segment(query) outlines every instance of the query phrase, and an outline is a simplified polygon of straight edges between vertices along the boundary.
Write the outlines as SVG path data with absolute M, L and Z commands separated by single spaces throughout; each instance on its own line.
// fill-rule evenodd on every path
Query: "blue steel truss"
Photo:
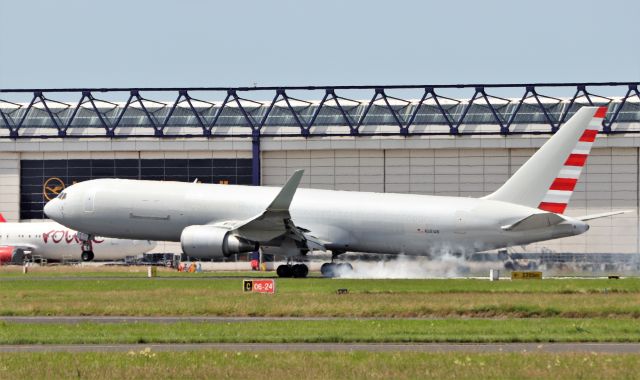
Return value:
M 207 88 L 15 89 L 0 89 L 0 129 L 7 131 L 0 138 L 71 137 L 70 130 L 92 129 L 104 132 L 81 135 L 85 137 L 125 137 L 150 136 L 140 128 L 153 128 L 153 136 L 216 137 L 218 129 L 238 126 L 243 132 L 233 136 L 254 138 L 288 135 L 310 137 L 326 135 L 321 126 L 344 126 L 346 133 L 330 134 L 355 136 L 378 134 L 406 136 L 432 134 L 484 134 L 541 133 L 513 131 L 513 126 L 519 124 L 536 124 L 548 127 L 547 132 L 554 133 L 582 105 L 607 105 L 608 112 L 603 124 L 603 133 L 640 133 L 640 128 L 619 130 L 617 126 L 623 123 L 640 123 L 640 101 L 639 82 L 609 82 L 601 83 L 499 84 L 380 86 L 270 87 Z M 463 100 L 445 96 L 441 93 L 451 89 L 474 91 L 470 98 Z M 495 126 L 495 130 L 487 132 L 463 131 L 461 127 L 475 124 Z M 195 127 L 200 133 L 177 134 L 166 133 L 169 127 Z M 403 99 L 388 93 L 410 91 L 420 95 L 420 99 Z M 367 132 L 364 126 L 392 126 L 391 132 Z M 368 93 L 367 100 L 355 100 L 343 95 L 355 91 Z M 516 98 L 507 98 L 494 95 L 506 89 L 523 95 Z M 145 93 L 176 100 L 167 102 L 144 97 Z M 292 93 L 308 93 L 312 99 L 305 100 L 293 97 Z M 414 126 L 440 126 L 445 128 L 415 130 Z M 597 95 L 604 90 L 620 94 L 616 97 Z M 291 127 L 286 134 L 275 132 L 275 127 Z M 196 99 L 194 93 L 211 95 L 210 99 Z M 40 131 L 53 129 L 54 133 L 24 133 L 36 129 Z M 546 94 L 568 93 L 562 98 Z M 78 98 L 77 102 L 70 103 L 61 99 Z M 120 101 L 99 99 L 107 95 Z M 255 100 L 266 93 L 269 100 Z M 125 127 L 131 129 L 124 133 L 120 133 Z
M 0 139 L 103 137 L 115 138 L 148 137 L 150 127 L 155 137 L 229 137 L 225 132 L 230 127 L 241 130 L 232 136 L 252 138 L 252 184 L 260 185 L 260 137 L 279 136 L 295 136 L 300 137 L 394 135 L 402 136 L 447 134 L 451 135 L 553 133 L 582 105 L 597 105 L 609 107 L 601 129 L 606 134 L 640 133 L 640 101 L 639 82 L 500 84 L 378 86 L 187 88 L 0 89 Z M 442 95 L 451 90 L 465 90 L 473 93 L 467 100 Z M 418 95 L 406 100 L 389 93 L 410 92 Z M 515 129 L 516 125 L 537 125 L 544 128 L 535 130 Z M 364 91 L 366 100 L 356 100 L 347 95 Z M 491 126 L 489 131 L 464 128 L 471 125 Z M 522 95 L 515 98 L 496 96 L 505 91 Z M 327 132 L 324 127 L 339 127 L 347 132 Z M 309 94 L 305 100 L 294 97 L 292 93 Z M 604 91 L 620 94 L 614 97 L 601 95 Z M 369 126 L 385 126 L 390 128 L 372 130 Z M 152 95 L 175 101 L 151 99 Z M 195 97 L 195 93 L 209 95 L 201 99 Z M 268 100 L 256 100 L 265 94 Z M 65 99 L 80 99 L 70 103 Z M 414 128 L 419 126 L 440 128 Z M 560 98 L 557 93 L 567 94 Z

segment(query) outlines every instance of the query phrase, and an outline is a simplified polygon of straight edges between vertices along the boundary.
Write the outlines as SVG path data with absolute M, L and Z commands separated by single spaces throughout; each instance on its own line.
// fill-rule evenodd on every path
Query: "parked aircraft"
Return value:
M 574 218 L 563 215 L 606 112 L 606 107 L 583 107 L 501 187 L 493 193 L 480 198 L 304 189 L 297 189 L 303 175 L 303 170 L 296 171 L 282 188 L 112 179 L 98 179 L 72 185 L 45 206 L 45 213 L 51 218 L 69 227 L 82 230 L 88 238 L 96 235 L 123 238 L 180 241 L 185 254 L 195 258 L 212 258 L 253 251 L 258 247 L 291 258 L 303 256 L 314 250 L 331 251 L 334 257 L 347 251 L 430 256 L 443 253 L 466 254 L 582 234 L 588 230 L 587 220 L 614 215 L 620 211 Z M 305 277 L 309 271 L 305 264 L 279 266 L 279 276 Z M 337 268 L 333 262 L 323 265 L 323 273 L 331 273 Z
M 100 260 L 120 260 L 130 256 L 136 256 L 149 251 L 155 247 L 156 243 L 148 240 L 127 240 L 97 237 L 91 237 L 92 250 L 83 252 L 82 247 L 83 242 L 78 238 L 77 233 L 55 222 L 35 223 L 8 223 L 0 213 L 0 264 L 9 262 L 20 263 L 26 258 L 36 256 L 53 261 L 61 261 L 65 259 L 89 261 L 93 259 Z

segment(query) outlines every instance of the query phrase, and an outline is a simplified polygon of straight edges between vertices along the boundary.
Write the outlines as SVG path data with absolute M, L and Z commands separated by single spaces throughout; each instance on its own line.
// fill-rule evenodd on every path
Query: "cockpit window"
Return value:
M 60 193 L 57 198 L 61 200 L 64 200 L 65 199 L 67 194 L 64 191 Z

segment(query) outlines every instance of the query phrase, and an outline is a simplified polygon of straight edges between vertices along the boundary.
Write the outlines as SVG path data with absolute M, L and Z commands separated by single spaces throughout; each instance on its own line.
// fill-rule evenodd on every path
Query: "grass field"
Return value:
M 419 280 L 276 279 L 276 295 L 246 294 L 242 292 L 242 279 L 273 274 L 255 273 L 187 274 L 161 270 L 158 278 L 147 279 L 145 268 L 80 268 L 38 268 L 25 275 L 16 269 L 0 268 L 0 316 L 193 316 L 336 317 L 329 320 L 296 320 L 240 322 L 110 323 L 47 324 L 0 322 L 0 344 L 113 343 L 145 343 L 264 342 L 640 342 L 640 279 L 546 279 L 541 281 Z M 538 353 L 513 354 L 343 353 L 268 352 L 262 353 L 232 353 L 207 351 L 182 353 L 0 354 L 0 378 L 248 378 L 437 378 L 636 378 L 640 370 L 639 355 L 550 354 Z M 337 294 L 336 290 L 347 288 L 349 294 Z
M 345 353 L 268 352 L 262 353 L 223 352 L 215 351 L 169 353 L 140 350 L 128 353 L 91 353 L 75 354 L 59 353 L 35 354 L 31 353 L 9 354 L 0 354 L 0 379 L 26 378 L 31 379 L 74 378 L 109 379 L 205 378 L 254 379 L 258 378 L 275 379 L 416 379 L 420 378 L 455 379 L 498 378 L 503 379 L 573 378 L 582 379 L 634 379 L 640 371 L 640 362 L 637 355 L 568 354 L 546 354 L 540 353 L 506 354 L 370 353 L 365 352 Z M 38 365 L 24 365 L 31 362 Z
M 597 279 L 489 282 L 484 280 L 390 280 L 302 279 L 276 279 L 276 295 L 242 294 L 242 277 L 218 279 L 183 274 L 188 280 L 167 277 L 153 278 L 121 278 L 118 273 L 111 273 L 115 278 L 103 277 L 97 279 L 32 277 L 28 274 L 21 277 L 0 275 L 0 315 L 114 315 L 137 316 L 167 315 L 178 316 L 317 316 L 340 317 L 478 317 L 519 318 L 526 317 L 599 318 L 640 318 L 640 279 L 625 279 L 617 280 Z M 347 288 L 350 294 L 338 295 L 336 289 Z
M 0 323 L 0 344 L 66 344 L 147 343 L 204 343 L 211 342 L 234 343 L 333 343 L 353 342 L 372 343 L 392 342 L 396 343 L 421 342 L 462 342 L 467 343 L 516 342 L 640 342 L 640 323 L 633 319 L 619 319 L 614 322 L 606 319 L 566 319 L 546 318 L 542 319 L 507 319 L 503 320 L 481 319 L 408 320 L 404 319 L 378 320 L 270 321 L 235 322 L 123 323 L 80 323 L 76 324 Z
M 130 278 L 147 278 L 147 266 L 105 265 L 82 265 L 76 266 L 54 265 L 44 266 L 36 265 L 28 267 L 28 276 L 31 278 L 59 278 L 70 277 L 74 278 L 91 277 Z M 186 277 L 197 278 L 220 277 L 232 277 L 250 274 L 254 277 L 263 277 L 278 278 L 275 272 L 248 271 L 238 272 L 230 271 L 193 273 L 179 272 L 173 269 L 162 266 L 156 266 L 159 277 Z M 25 277 L 22 266 L 10 265 L 12 266 L 0 266 L 0 278 Z M 316 277 L 320 277 L 319 272 Z

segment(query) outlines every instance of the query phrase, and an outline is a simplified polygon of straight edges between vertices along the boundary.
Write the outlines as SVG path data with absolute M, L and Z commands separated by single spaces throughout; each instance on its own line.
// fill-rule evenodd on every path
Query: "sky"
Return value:
M 0 1 L 0 88 L 138 87 L 352 85 L 561 82 L 596 81 L 640 81 L 640 1 L 567 1 L 547 0 L 525 1 L 427 1 L 328 0 L 318 1 L 289 0 L 221 1 L 109 0 L 105 1 L 68 0 Z

